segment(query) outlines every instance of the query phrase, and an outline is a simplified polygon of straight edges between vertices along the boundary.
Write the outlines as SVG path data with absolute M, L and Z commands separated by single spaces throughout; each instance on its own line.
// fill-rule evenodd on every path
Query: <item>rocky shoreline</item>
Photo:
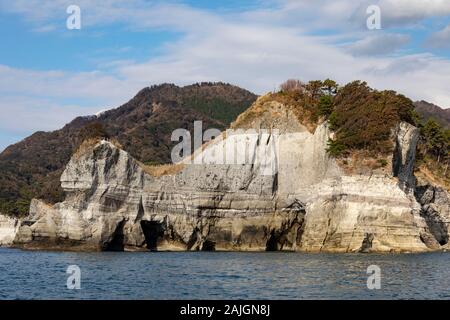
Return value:
M 272 142 L 277 145 L 276 173 L 271 175 L 261 174 L 262 161 L 249 164 L 188 164 L 172 175 L 154 176 L 128 154 L 108 141 L 100 141 L 73 155 L 61 178 L 61 184 L 66 194 L 65 201 L 52 206 L 35 199 L 31 204 L 29 216 L 20 220 L 0 216 L 0 244 L 27 249 L 86 251 L 282 251 L 323 252 L 423 252 L 447 250 L 450 230 L 450 196 L 445 190 L 429 185 L 417 186 L 413 173 L 418 130 L 407 123 L 401 123 L 395 131 L 395 147 L 391 173 L 347 174 L 326 151 L 328 139 L 332 134 L 325 122 L 311 134 L 300 122 L 295 123 L 281 104 L 269 102 L 264 106 L 278 116 L 272 122 L 271 130 L 277 129 L 281 134 L 241 139 L 252 157 L 266 153 Z M 227 144 L 232 137 L 218 137 L 194 157 L 227 152 Z M 261 129 L 261 121 L 256 119 L 252 127 Z

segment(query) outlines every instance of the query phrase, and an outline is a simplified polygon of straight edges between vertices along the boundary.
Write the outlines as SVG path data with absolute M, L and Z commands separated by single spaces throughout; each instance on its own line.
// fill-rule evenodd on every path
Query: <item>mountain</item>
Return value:
M 414 103 L 416 112 L 422 117 L 424 121 L 426 121 L 431 118 L 432 118 L 441 125 L 447 129 L 450 129 L 450 109 L 444 109 L 438 106 L 428 102 L 421 100 L 423 101 L 418 101 Z
M 146 159 L 165 161 L 165 142 L 173 126 L 181 124 L 189 127 L 192 120 L 201 115 L 213 125 L 219 125 L 227 120 L 204 110 L 211 110 L 200 92 L 210 92 L 210 87 L 200 86 L 188 89 L 196 92 L 194 96 L 170 85 L 142 91 L 127 106 L 102 114 L 93 123 L 77 123 L 78 132 L 74 144 L 83 141 L 65 167 L 60 180 L 66 198 L 53 206 L 33 198 L 27 217 L 7 217 L 0 214 L 0 244 L 22 248 L 86 251 L 137 251 L 146 250 L 159 251 L 292 251 L 315 252 L 426 252 L 450 249 L 450 195 L 436 177 L 446 178 L 446 171 L 423 171 L 417 176 L 416 151 L 422 149 L 422 162 L 426 164 L 431 158 L 441 166 L 450 163 L 450 154 L 442 151 L 450 149 L 450 143 L 437 125 L 429 130 L 417 129 L 413 101 L 393 91 L 377 91 L 360 81 L 352 82 L 335 91 L 329 89 L 332 80 L 302 84 L 260 97 L 230 125 L 234 132 L 227 131 L 206 143 L 191 157 L 186 157 L 182 163 L 157 166 L 141 163 Z M 141 142 L 152 138 L 163 146 L 160 155 L 155 145 Z M 196 100 L 195 108 L 181 107 L 185 101 Z M 152 149 L 156 153 L 147 155 L 146 149 Z
M 223 83 L 201 83 L 183 87 L 167 84 L 149 87 L 142 90 L 130 101 L 118 108 L 103 112 L 95 116 L 78 117 L 61 129 L 51 132 L 37 132 L 22 141 L 7 148 L 0 154 L 0 212 L 15 215 L 23 215 L 28 212 L 31 199 L 36 197 L 53 204 L 64 199 L 59 180 L 64 168 L 79 145 L 87 138 L 101 136 L 108 137 L 118 142 L 128 153 L 141 162 L 149 164 L 169 163 L 172 146 L 171 132 L 179 127 L 192 131 L 194 121 L 203 120 L 203 129 L 212 128 L 225 129 L 236 116 L 246 109 L 256 100 L 257 96 L 248 91 L 232 85 Z

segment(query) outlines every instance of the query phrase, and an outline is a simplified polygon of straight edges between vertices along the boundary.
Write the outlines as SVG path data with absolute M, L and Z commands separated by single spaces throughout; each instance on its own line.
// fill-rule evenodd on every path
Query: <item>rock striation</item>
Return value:
M 312 133 L 281 104 L 274 102 L 265 102 L 264 116 L 246 122 L 245 128 L 266 129 L 265 133 L 224 134 L 205 146 L 186 161 L 178 172 L 158 177 L 151 174 L 129 154 L 107 141 L 100 141 L 74 154 L 61 177 L 61 185 L 66 194 L 66 200 L 51 207 L 33 199 L 29 217 L 20 221 L 14 240 L 14 246 L 36 249 L 91 250 L 152 250 L 191 251 L 202 250 L 334 252 L 422 252 L 445 249 L 448 244 L 449 226 L 449 195 L 443 190 L 431 186 L 415 189 L 413 170 L 418 129 L 403 122 L 395 131 L 395 147 L 392 174 L 347 175 L 326 152 L 327 142 L 332 134 L 326 122 L 320 125 Z M 246 161 L 230 161 L 229 155 Z M 269 115 L 272 121 L 264 121 Z
M 20 224 L 19 220 L 15 218 L 9 217 L 5 215 L 0 214 L 0 246 L 7 246 L 11 245 L 14 240 L 15 237 Z
M 450 194 L 442 188 L 430 185 L 431 184 L 426 184 L 417 187 L 416 194 L 417 199 L 422 206 L 421 215 L 425 220 L 429 230 L 438 244 L 447 249 L 449 248 L 450 220 Z

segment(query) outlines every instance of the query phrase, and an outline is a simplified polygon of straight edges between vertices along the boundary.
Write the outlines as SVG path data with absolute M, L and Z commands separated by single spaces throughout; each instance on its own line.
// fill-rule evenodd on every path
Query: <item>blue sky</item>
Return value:
M 111 0 L 96 1 L 80 0 L 0 0 L 0 34 L 2 45 L 0 56 L 0 150 L 35 131 L 57 129 L 78 115 L 87 115 L 123 104 L 143 87 L 164 82 L 171 82 L 184 85 L 199 81 L 227 81 L 261 94 L 274 89 L 287 78 L 298 78 L 305 81 L 330 77 L 342 83 L 357 79 L 367 80 L 372 87 L 394 89 L 416 100 L 422 99 L 450 108 L 449 76 L 450 72 L 450 0 L 316 0 L 262 0 L 242 1 L 196 0 L 182 1 Z M 67 30 L 66 25 L 66 8 L 73 3 L 81 8 L 81 30 Z M 367 30 L 367 7 L 374 4 L 380 7 L 382 28 L 378 30 Z

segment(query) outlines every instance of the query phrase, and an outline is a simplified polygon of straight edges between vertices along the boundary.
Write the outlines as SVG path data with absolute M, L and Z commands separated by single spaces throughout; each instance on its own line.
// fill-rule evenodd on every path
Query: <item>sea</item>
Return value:
M 450 299 L 450 253 L 402 254 L 319 254 L 276 252 L 246 253 L 242 252 L 116 252 L 80 253 L 34 251 L 0 248 L 0 299 L 58 299 L 71 300 L 76 299 L 113 300 L 136 299 L 193 299 L 286 300 L 337 299 L 341 300 L 366 299 Z

